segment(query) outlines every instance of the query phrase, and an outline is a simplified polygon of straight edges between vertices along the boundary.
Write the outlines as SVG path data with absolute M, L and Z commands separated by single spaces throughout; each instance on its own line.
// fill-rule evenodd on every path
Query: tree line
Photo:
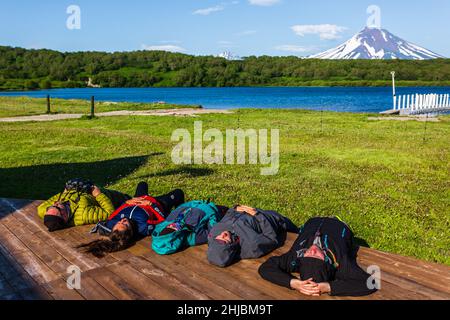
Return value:
M 211 56 L 197 56 L 159 51 L 108 52 L 61 52 L 43 49 L 37 50 L 0 46 L 0 89 L 45 89 L 57 87 L 86 87 L 89 79 L 95 84 L 104 87 L 198 87 L 275 86 L 328 85 L 389 85 L 391 76 L 390 71 L 395 70 L 400 84 L 421 85 L 450 85 L 450 59 L 442 59 L 422 61 L 402 60 L 329 60 L 305 59 L 293 56 L 286 57 L 252 56 L 235 61 L 229 61 L 225 59 Z

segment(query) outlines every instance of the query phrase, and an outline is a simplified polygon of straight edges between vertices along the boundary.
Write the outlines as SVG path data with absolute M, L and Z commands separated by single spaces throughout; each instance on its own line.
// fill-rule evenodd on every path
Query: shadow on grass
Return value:
M 26 199 L 41 200 L 46 199 L 62 191 L 66 182 L 71 179 L 76 178 L 80 178 L 89 179 L 101 187 L 111 184 L 127 176 L 146 163 L 149 158 L 160 155 L 162 153 L 154 153 L 149 155 L 123 158 L 103 161 L 84 163 L 70 163 L 41 165 L 13 168 L 0 168 L 0 197 L 5 198 Z
M 139 176 L 138 178 L 141 179 L 145 179 L 157 177 L 163 177 L 175 175 L 185 175 L 191 177 L 199 177 L 212 175 L 215 171 L 213 169 L 203 168 L 197 168 L 186 166 L 182 166 L 180 167 L 175 169 L 171 169 L 158 172 L 146 175 Z

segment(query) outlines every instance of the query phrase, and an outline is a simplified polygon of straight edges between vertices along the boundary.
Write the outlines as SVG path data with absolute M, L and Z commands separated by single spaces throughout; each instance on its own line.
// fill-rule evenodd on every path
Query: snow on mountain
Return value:
M 328 59 L 396 59 L 419 60 L 423 60 L 439 58 L 443 57 L 429 50 L 404 40 L 396 36 L 384 29 L 372 28 L 367 27 L 343 44 L 337 47 L 315 55 L 309 56 L 309 58 Z
M 239 56 L 235 55 L 232 53 L 228 51 L 226 51 L 218 55 L 217 56 L 217 57 L 222 58 L 224 58 L 228 60 L 240 60 L 241 58 Z

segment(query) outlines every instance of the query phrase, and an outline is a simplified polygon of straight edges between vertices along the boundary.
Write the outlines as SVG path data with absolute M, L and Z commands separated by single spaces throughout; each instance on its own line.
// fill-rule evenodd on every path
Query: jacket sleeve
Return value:
M 294 265 L 296 254 L 294 250 L 292 250 L 287 253 L 281 256 L 273 257 L 269 258 L 266 262 L 261 265 L 258 272 L 262 278 L 277 285 L 285 287 L 291 289 L 290 283 L 292 279 L 297 279 L 290 273 L 294 271 Z
M 195 245 L 199 245 L 206 244 L 208 241 L 208 235 L 212 228 L 218 221 L 216 215 L 212 215 L 209 219 L 206 224 L 205 224 L 194 233 L 196 234 L 191 234 L 188 236 L 193 237 L 191 236 L 195 237 L 194 241 Z
M 341 263 L 340 268 L 336 274 L 336 279 L 330 282 L 331 291 L 330 295 L 335 296 L 364 296 L 369 295 L 378 290 L 374 289 L 369 289 L 368 284 L 368 280 L 370 275 L 361 269 L 357 264 L 356 259 L 346 259 Z
M 41 204 L 38 208 L 38 216 L 42 219 L 44 219 L 45 213 L 46 215 L 47 208 L 53 205 L 59 198 L 59 195 L 61 194 L 57 194 Z
M 77 209 L 81 214 L 82 220 L 75 216 L 75 225 L 94 224 L 107 219 L 114 211 L 114 206 L 112 202 L 105 194 L 102 193 L 96 197 L 94 202 L 88 197 L 82 196 Z
M 252 240 L 247 242 L 247 249 L 255 255 L 251 257 L 255 257 L 267 254 L 277 248 L 278 248 L 279 244 L 277 232 L 279 230 L 275 230 L 274 227 L 263 215 L 257 214 L 256 219 L 261 230 L 260 233 L 253 230 L 254 229 L 248 231 L 250 235 L 250 231 L 253 233 L 249 238 Z

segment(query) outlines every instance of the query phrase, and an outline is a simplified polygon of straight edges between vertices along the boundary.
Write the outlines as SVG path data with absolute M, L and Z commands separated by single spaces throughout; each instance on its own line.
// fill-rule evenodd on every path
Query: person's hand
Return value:
M 318 286 L 321 294 L 327 294 L 331 292 L 331 290 L 330 283 L 326 282 L 321 282 L 323 283 L 319 283 Z
M 131 205 L 137 205 L 140 200 L 139 198 L 134 198 L 129 200 L 128 201 L 127 199 L 126 204 Z
M 130 205 L 141 206 L 147 206 L 151 205 L 151 201 L 143 199 L 144 198 L 134 198 L 132 199 L 127 201 L 126 203 Z
M 294 289 L 302 294 L 309 296 L 316 296 L 316 297 L 320 296 L 321 292 L 318 284 L 314 282 L 312 278 L 305 281 L 302 281 L 298 279 L 292 279 L 290 284 L 292 289 Z
M 238 206 L 235 211 L 242 212 L 246 213 L 252 216 L 255 216 L 257 214 L 257 210 L 254 208 L 247 206 Z
M 92 193 L 93 196 L 96 197 L 102 193 L 100 189 L 96 186 L 93 186 Z

